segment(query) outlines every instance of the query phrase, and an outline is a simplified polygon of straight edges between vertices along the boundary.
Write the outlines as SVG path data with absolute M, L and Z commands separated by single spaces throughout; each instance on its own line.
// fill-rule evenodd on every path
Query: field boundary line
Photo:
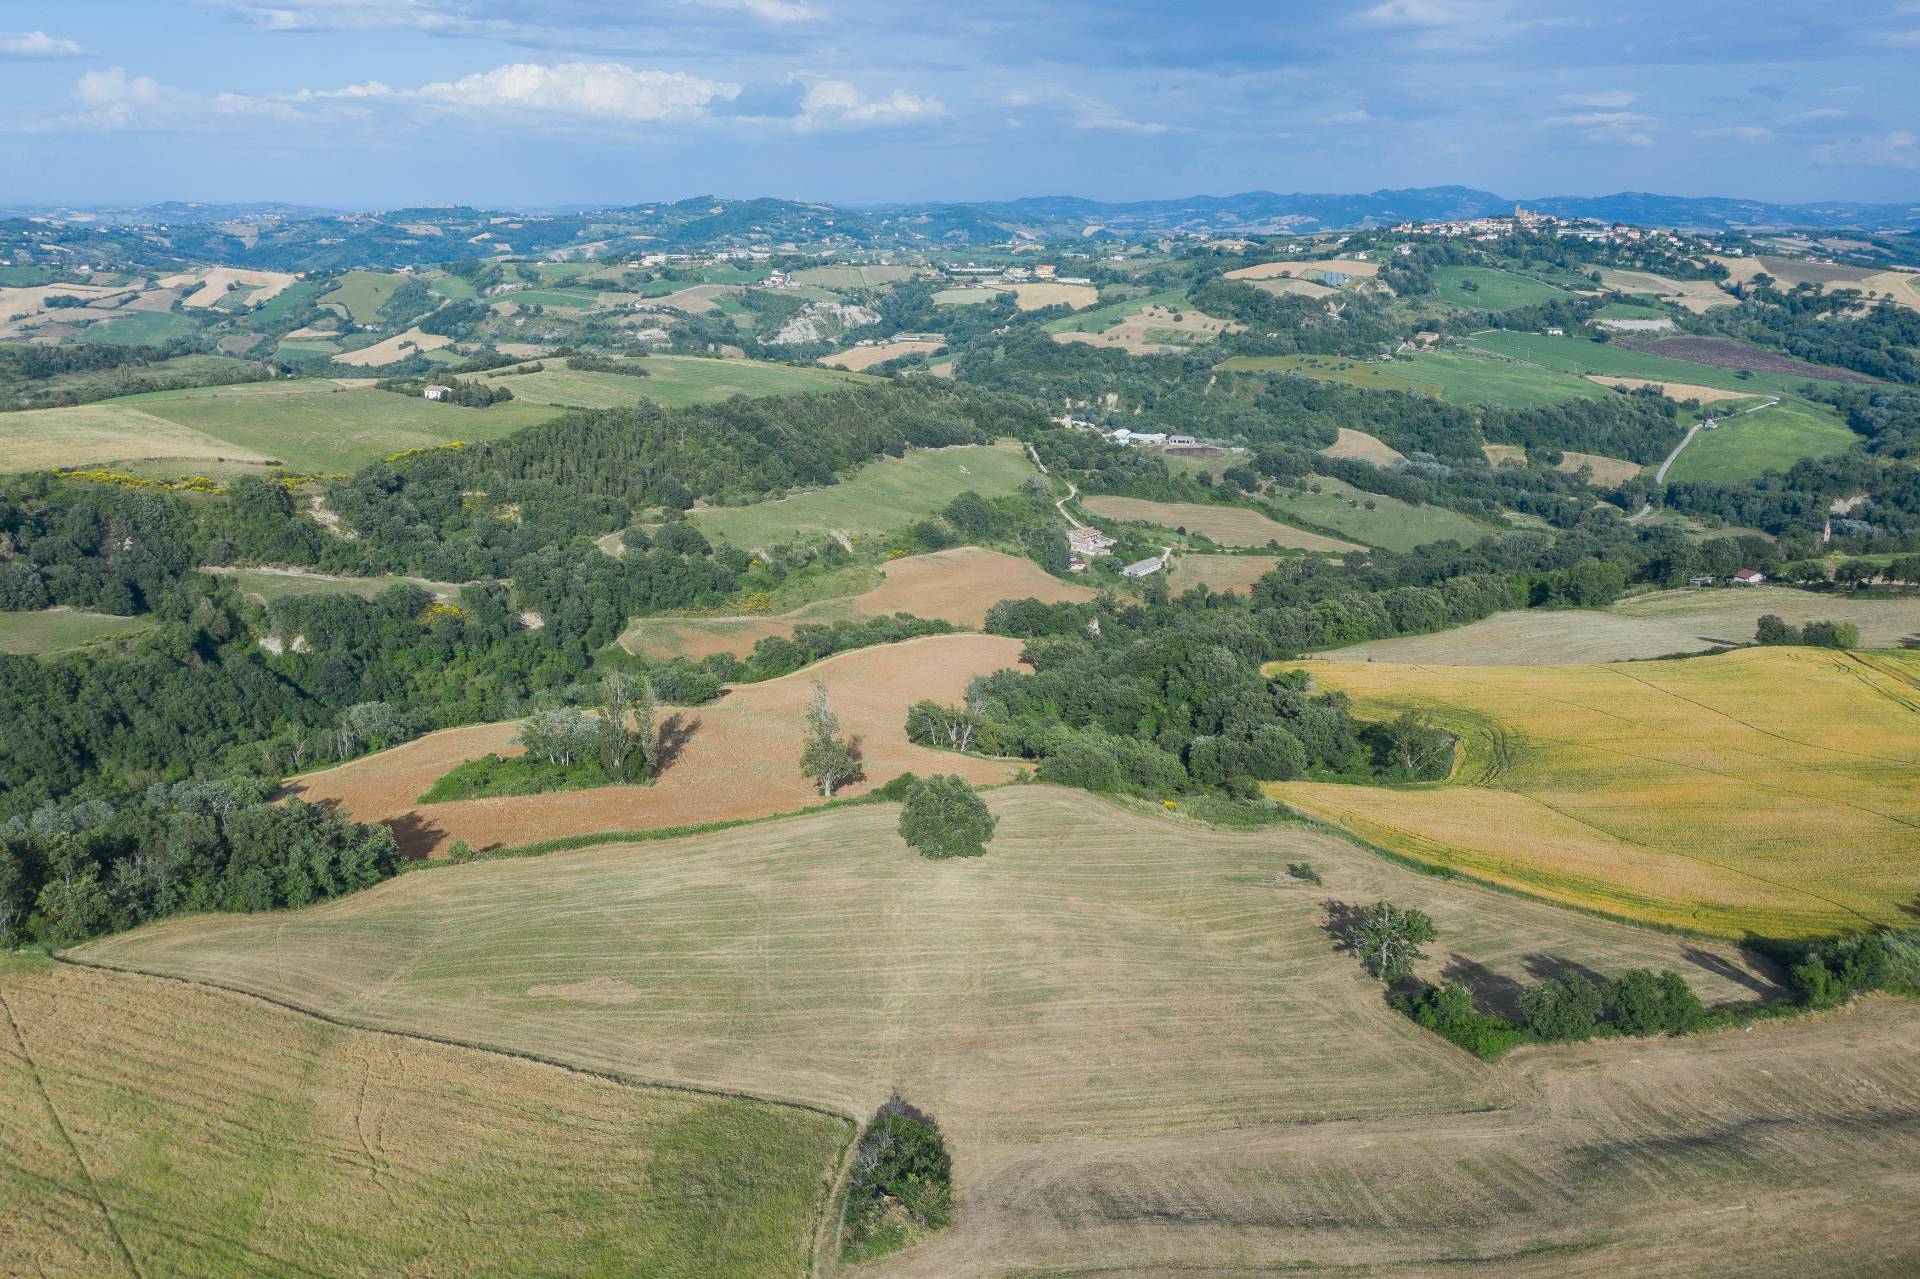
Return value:
M 858 1126 L 855 1115 L 823 1103 L 693 1083 L 646 1079 L 617 1071 L 585 1066 L 535 1052 L 422 1031 L 389 1028 L 303 1006 L 292 1001 L 209 978 L 186 977 L 130 965 L 74 956 L 62 950 L 46 952 L 53 961 L 81 968 L 132 975 L 224 992 L 341 1028 L 510 1058 L 633 1089 L 678 1093 L 692 1096 L 742 1101 L 802 1111 Z
M 9 1028 L 21 1051 L 23 1061 L 46 1110 L 63 1142 L 67 1147 L 82 1175 L 89 1195 L 100 1212 L 108 1231 L 132 1274 L 139 1279 L 145 1279 L 145 1272 L 138 1263 L 120 1230 L 92 1172 L 48 1092 L 31 1050 L 4 994 L 0 992 L 0 1013 L 4 1013 Z

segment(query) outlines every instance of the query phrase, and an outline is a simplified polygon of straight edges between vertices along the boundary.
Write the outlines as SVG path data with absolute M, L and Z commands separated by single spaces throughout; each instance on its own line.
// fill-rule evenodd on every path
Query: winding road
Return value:
M 1695 424 L 1669 454 L 1656 471 L 1653 482 L 1657 485 L 1664 485 L 1670 468 L 1694 437 L 1711 422 L 1721 421 L 1772 407 L 1780 403 L 1780 397 L 1774 396 L 1767 399 L 1762 403 L 1728 414 L 1723 418 L 1709 418 Z M 1637 512 L 1629 517 L 1629 522 L 1638 522 L 1650 516 L 1654 508 L 1650 500 Z

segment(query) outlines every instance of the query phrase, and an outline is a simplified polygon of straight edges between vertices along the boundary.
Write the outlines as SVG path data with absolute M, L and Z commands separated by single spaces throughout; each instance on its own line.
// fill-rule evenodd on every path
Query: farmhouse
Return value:
M 1069 530 L 1068 537 L 1069 548 L 1076 556 L 1089 557 L 1100 555 L 1115 544 L 1115 539 L 1106 535 L 1100 530 L 1091 526 L 1080 526 Z
M 1766 578 L 1764 574 L 1750 569 L 1741 569 L 1731 575 L 1731 580 L 1737 584 L 1744 586 L 1756 586 L 1765 582 Z
M 1125 428 L 1118 428 L 1112 432 L 1110 437 L 1115 443 L 1145 445 L 1166 443 L 1168 436 L 1164 433 L 1133 432 Z
M 425 399 L 436 401 L 444 400 L 451 396 L 452 388 L 445 385 L 431 384 L 424 387 L 422 393 Z
M 1163 569 L 1167 556 L 1164 554 L 1152 557 L 1125 566 L 1122 570 L 1123 578 L 1136 579 L 1156 573 Z
M 1429 331 L 1419 331 L 1414 336 L 1414 341 L 1422 346 L 1432 346 L 1439 342 L 1441 337 L 1440 333 Z
M 1714 583 L 1715 579 L 1712 575 L 1702 575 L 1689 578 L 1689 585 L 1693 587 L 1703 587 L 1710 586 Z
M 1170 447 L 1187 446 L 1194 446 L 1197 442 L 1194 436 L 1185 434 L 1173 434 L 1168 437 L 1167 443 Z

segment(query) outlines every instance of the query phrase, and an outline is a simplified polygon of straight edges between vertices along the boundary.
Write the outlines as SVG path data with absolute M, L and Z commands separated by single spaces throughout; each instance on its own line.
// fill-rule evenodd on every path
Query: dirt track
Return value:
M 904 771 L 957 773 L 978 784 L 1009 780 L 1017 766 L 914 747 L 903 737 L 906 707 L 921 697 L 956 703 L 973 677 L 1016 665 L 1022 645 L 1018 640 L 980 635 L 947 635 L 848 652 L 778 680 L 733 687 L 716 704 L 672 712 L 662 736 L 679 744 L 668 767 L 652 786 L 626 786 L 518 797 L 465 800 L 421 806 L 415 800 L 455 765 L 491 753 L 514 754 L 515 721 L 449 729 L 385 752 L 292 780 L 288 793 L 313 802 L 336 802 L 354 819 L 390 823 L 408 856 L 434 857 L 456 838 L 479 850 L 585 833 L 651 829 L 764 816 L 801 809 L 820 800 L 797 766 L 802 718 L 815 677 L 827 681 L 844 731 L 862 753 L 866 776 L 845 791 L 856 795 Z

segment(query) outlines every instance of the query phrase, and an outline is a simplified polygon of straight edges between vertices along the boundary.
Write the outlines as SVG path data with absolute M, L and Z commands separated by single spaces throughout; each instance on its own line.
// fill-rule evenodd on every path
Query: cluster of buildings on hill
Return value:
M 1511 216 L 1421 222 L 1405 221 L 1391 227 L 1395 234 L 1436 235 L 1449 238 L 1467 238 L 1482 241 L 1495 241 L 1520 232 L 1548 232 L 1559 236 L 1598 243 L 1629 244 L 1666 244 L 1678 247 L 1689 243 L 1687 238 L 1673 231 L 1618 223 L 1606 224 L 1590 219 L 1570 219 L 1534 213 L 1517 206 Z M 1741 251 L 1737 248 L 1726 248 L 1718 251 L 1735 254 Z M 1411 250 L 1404 244 L 1396 250 L 1404 255 Z
M 1068 532 L 1068 542 L 1072 557 L 1069 568 L 1073 572 L 1084 572 L 1092 560 L 1107 553 L 1116 544 L 1116 540 L 1090 525 L 1077 525 Z M 1126 565 L 1121 570 L 1122 576 L 1130 580 L 1152 575 L 1165 567 L 1170 554 L 1164 550 L 1161 554 Z

